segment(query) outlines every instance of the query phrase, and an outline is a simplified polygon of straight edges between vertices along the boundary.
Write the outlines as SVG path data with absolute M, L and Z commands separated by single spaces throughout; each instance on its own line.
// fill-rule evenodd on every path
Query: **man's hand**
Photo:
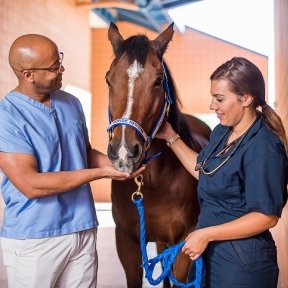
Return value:
M 132 178 L 142 173 L 142 170 L 143 172 L 146 168 L 146 165 L 143 164 L 142 166 L 137 169 L 137 170 L 130 174 L 130 178 Z
M 143 165 L 131 174 L 126 172 L 121 172 L 115 169 L 112 165 L 113 164 L 103 167 L 103 168 L 105 172 L 105 178 L 109 178 L 115 180 L 125 180 L 130 179 L 138 175 L 143 171 L 145 170 L 146 166 L 147 165 Z

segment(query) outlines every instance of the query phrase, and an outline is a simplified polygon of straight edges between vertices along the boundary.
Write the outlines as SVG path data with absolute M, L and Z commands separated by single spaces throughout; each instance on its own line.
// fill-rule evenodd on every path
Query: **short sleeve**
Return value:
M 287 200 L 287 158 L 285 157 L 285 153 L 278 153 L 276 152 L 259 158 L 256 158 L 245 167 L 245 187 L 247 210 L 249 212 L 259 212 L 268 215 L 280 216 L 283 208 Z
M 0 150 L 1 152 L 12 153 L 20 153 L 33 154 L 33 149 L 25 136 L 17 125 L 17 119 L 15 119 L 8 114 L 5 110 L 0 110 Z

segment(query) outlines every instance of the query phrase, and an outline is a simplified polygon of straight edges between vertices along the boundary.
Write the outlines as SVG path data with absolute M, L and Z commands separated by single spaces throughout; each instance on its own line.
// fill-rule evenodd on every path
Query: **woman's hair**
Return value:
M 266 103 L 265 98 L 265 84 L 263 76 L 261 72 L 258 67 L 248 60 L 244 58 L 239 57 L 235 57 L 220 66 L 214 71 L 210 77 L 210 80 L 218 80 L 223 79 L 227 81 L 229 85 L 231 91 L 237 95 L 242 96 L 246 94 L 253 96 L 253 106 L 255 109 L 261 105 L 262 110 L 262 114 L 268 125 L 279 137 L 283 143 L 287 151 L 288 146 L 287 141 L 285 130 L 281 119 L 277 113 Z

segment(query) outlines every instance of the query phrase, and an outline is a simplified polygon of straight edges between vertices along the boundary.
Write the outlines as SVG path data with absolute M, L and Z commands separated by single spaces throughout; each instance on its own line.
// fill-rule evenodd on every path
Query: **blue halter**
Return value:
M 169 113 L 169 109 L 172 102 L 167 75 L 164 65 L 162 63 L 162 67 L 164 76 L 163 82 L 163 86 L 165 93 L 165 100 L 159 116 L 149 135 L 147 135 L 144 129 L 138 123 L 133 120 L 129 118 L 121 118 L 115 119 L 113 122 L 111 119 L 111 115 L 110 111 L 108 111 L 109 123 L 109 127 L 108 125 L 107 131 L 109 134 L 109 140 L 111 140 L 114 128 L 118 126 L 127 126 L 132 128 L 136 130 L 136 131 L 141 137 L 144 143 L 145 150 L 147 150 L 150 146 L 151 142 L 158 131 L 162 123 L 165 116 L 165 115 Z

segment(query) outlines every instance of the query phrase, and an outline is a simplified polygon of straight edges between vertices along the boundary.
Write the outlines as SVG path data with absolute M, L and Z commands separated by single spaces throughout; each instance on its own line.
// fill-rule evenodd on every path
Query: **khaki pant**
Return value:
M 8 283 L 8 288 L 50 288 L 54 287 L 69 288 L 94 288 L 97 284 L 97 273 L 98 263 L 96 247 L 97 229 L 92 229 L 85 231 L 79 232 L 62 236 L 49 238 L 18 240 L 5 238 L 1 238 L 3 254 L 3 262 L 7 269 Z

